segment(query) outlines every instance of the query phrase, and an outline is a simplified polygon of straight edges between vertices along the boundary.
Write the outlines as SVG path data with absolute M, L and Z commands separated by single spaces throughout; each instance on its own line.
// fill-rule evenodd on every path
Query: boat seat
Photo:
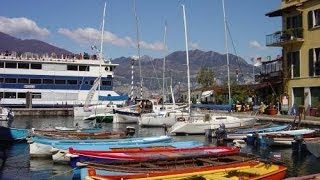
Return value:
M 160 167 L 154 164 L 145 162 L 146 163 L 141 163 L 141 166 L 145 166 L 151 168 L 158 168 Z

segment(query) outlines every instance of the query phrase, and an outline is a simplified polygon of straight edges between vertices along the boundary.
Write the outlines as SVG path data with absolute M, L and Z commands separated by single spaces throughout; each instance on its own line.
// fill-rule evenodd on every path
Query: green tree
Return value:
M 213 85 L 214 85 L 215 81 L 214 78 L 215 74 L 214 74 L 213 70 L 205 67 L 202 67 L 198 73 L 197 78 L 197 83 L 198 83 L 203 87 L 209 87 Z

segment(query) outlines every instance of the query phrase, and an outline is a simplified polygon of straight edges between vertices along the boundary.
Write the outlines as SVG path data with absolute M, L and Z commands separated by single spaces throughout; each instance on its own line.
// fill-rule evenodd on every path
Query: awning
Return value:
M 99 96 L 99 101 L 124 101 L 128 100 L 129 97 L 126 95 L 122 96 Z
M 299 3 L 297 4 L 283 8 L 282 8 L 275 10 L 274 10 L 270 12 L 265 14 L 266 16 L 271 17 L 282 16 L 283 14 L 283 13 L 291 11 L 292 9 L 296 9 L 297 7 L 302 6 L 302 3 Z

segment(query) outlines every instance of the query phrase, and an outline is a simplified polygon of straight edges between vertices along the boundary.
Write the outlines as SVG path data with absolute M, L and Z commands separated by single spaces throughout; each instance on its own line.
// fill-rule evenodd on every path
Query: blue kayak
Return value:
M 25 140 L 28 136 L 29 135 L 29 131 L 28 129 L 24 129 L 12 128 L 0 126 L 0 141 L 12 141 Z

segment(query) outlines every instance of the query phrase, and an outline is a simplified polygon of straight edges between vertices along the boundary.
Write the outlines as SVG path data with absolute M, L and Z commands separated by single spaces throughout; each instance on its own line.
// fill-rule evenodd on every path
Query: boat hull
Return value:
M 29 130 L 27 129 L 25 129 L 11 128 L 0 126 L 0 141 L 13 141 L 24 140 L 28 137 L 29 133 Z

